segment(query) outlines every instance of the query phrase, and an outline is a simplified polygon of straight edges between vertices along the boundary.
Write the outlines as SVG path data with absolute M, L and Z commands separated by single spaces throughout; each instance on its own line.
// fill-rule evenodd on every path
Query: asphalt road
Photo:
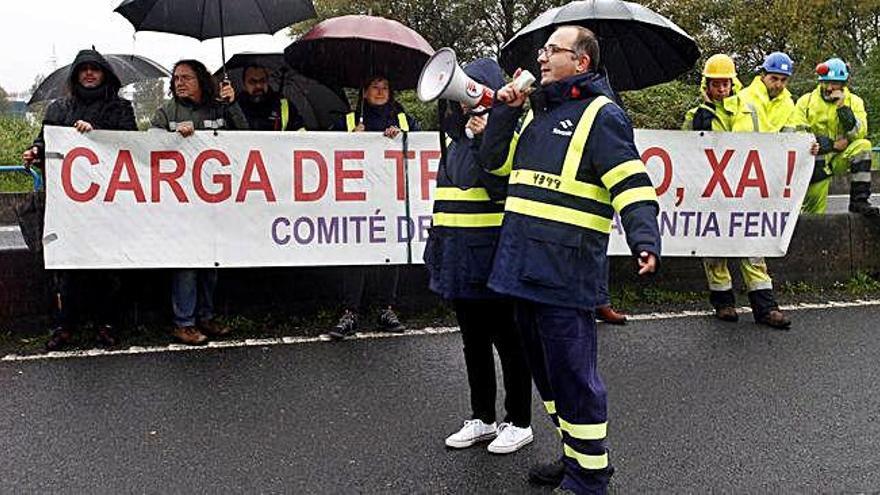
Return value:
M 446 451 L 443 440 L 467 414 L 467 399 L 459 334 L 182 352 L 0 363 L 0 493 L 543 493 L 525 482 L 526 467 L 558 455 L 558 440 L 535 399 L 536 442 L 515 455 L 493 456 L 478 447 L 462 451 Z M 600 327 L 602 370 L 609 389 L 612 460 L 618 470 L 612 482 L 614 493 L 856 493 L 880 489 L 880 342 L 877 338 L 880 306 L 794 312 L 796 328 L 789 332 L 766 330 L 751 323 L 726 324 L 704 317 L 632 322 L 625 328 Z

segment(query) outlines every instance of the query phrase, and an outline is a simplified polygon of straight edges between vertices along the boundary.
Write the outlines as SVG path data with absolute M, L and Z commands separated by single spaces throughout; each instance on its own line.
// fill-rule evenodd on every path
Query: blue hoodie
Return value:
M 435 223 L 429 235 L 425 253 L 425 261 L 429 274 L 429 288 L 445 299 L 487 299 L 501 297 L 486 287 L 500 228 L 500 217 L 504 210 L 503 199 L 506 195 L 507 177 L 499 177 L 482 170 L 478 165 L 475 158 L 481 138 L 478 134 L 473 140 L 465 136 L 464 129 L 468 116 L 463 113 L 458 102 L 447 102 L 449 110 L 441 125 L 443 132 L 451 138 L 437 172 L 437 192 L 434 203 Z M 506 83 L 502 70 L 493 59 L 479 59 L 464 67 L 465 73 L 478 82 L 496 90 Z M 439 215 L 477 215 L 482 214 L 498 216 L 497 225 L 491 226 L 469 227 L 444 224 Z M 464 201 L 438 197 L 440 191 L 476 192 L 485 190 L 485 199 Z

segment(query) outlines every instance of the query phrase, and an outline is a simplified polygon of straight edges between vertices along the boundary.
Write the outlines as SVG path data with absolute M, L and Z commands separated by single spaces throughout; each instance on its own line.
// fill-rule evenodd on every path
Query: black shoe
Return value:
M 536 465 L 529 469 L 528 474 L 528 480 L 532 483 L 539 485 L 554 486 L 559 486 L 564 476 L 564 465 L 562 457 L 550 462 Z
M 355 333 L 357 326 L 357 315 L 350 311 L 346 310 L 340 318 L 338 322 L 328 334 L 332 340 L 339 340 L 352 335 Z
M 57 327 L 52 333 L 45 345 L 45 351 L 48 352 L 59 351 L 70 343 L 72 339 L 71 333 L 67 330 L 61 327 Z
M 406 328 L 400 321 L 396 313 L 390 308 L 386 308 L 379 314 L 379 323 L 383 330 L 393 333 L 403 333 Z
M 112 347 L 117 344 L 117 340 L 115 332 L 111 325 L 107 324 L 108 325 L 104 325 L 98 330 L 96 338 L 98 344 L 102 346 L 108 347 Z

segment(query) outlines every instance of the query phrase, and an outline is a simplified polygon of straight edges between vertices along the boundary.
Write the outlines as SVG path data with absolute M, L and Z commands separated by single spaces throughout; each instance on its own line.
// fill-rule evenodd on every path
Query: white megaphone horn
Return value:
M 428 102 L 441 98 L 460 102 L 468 105 L 473 108 L 486 108 L 491 107 L 495 92 L 490 88 L 477 82 L 468 76 L 458 64 L 455 53 L 451 48 L 442 48 L 431 57 L 422 69 L 417 88 L 417 93 L 420 100 Z M 523 70 L 513 83 L 519 91 L 524 91 L 535 82 L 535 78 L 529 71 Z
M 417 92 L 419 99 L 425 102 L 430 102 L 441 98 L 461 102 L 473 107 L 490 107 L 494 96 L 493 90 L 475 81 L 466 74 L 458 64 L 455 52 L 450 48 L 442 48 L 431 57 L 422 69 L 417 88 Z

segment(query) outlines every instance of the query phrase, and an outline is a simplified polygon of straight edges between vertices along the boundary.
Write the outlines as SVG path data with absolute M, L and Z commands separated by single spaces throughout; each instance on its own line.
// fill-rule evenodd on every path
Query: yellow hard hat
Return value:
M 723 54 L 715 54 L 706 61 L 703 71 L 703 76 L 710 79 L 731 79 L 737 76 L 736 70 L 734 62 L 730 56 Z

